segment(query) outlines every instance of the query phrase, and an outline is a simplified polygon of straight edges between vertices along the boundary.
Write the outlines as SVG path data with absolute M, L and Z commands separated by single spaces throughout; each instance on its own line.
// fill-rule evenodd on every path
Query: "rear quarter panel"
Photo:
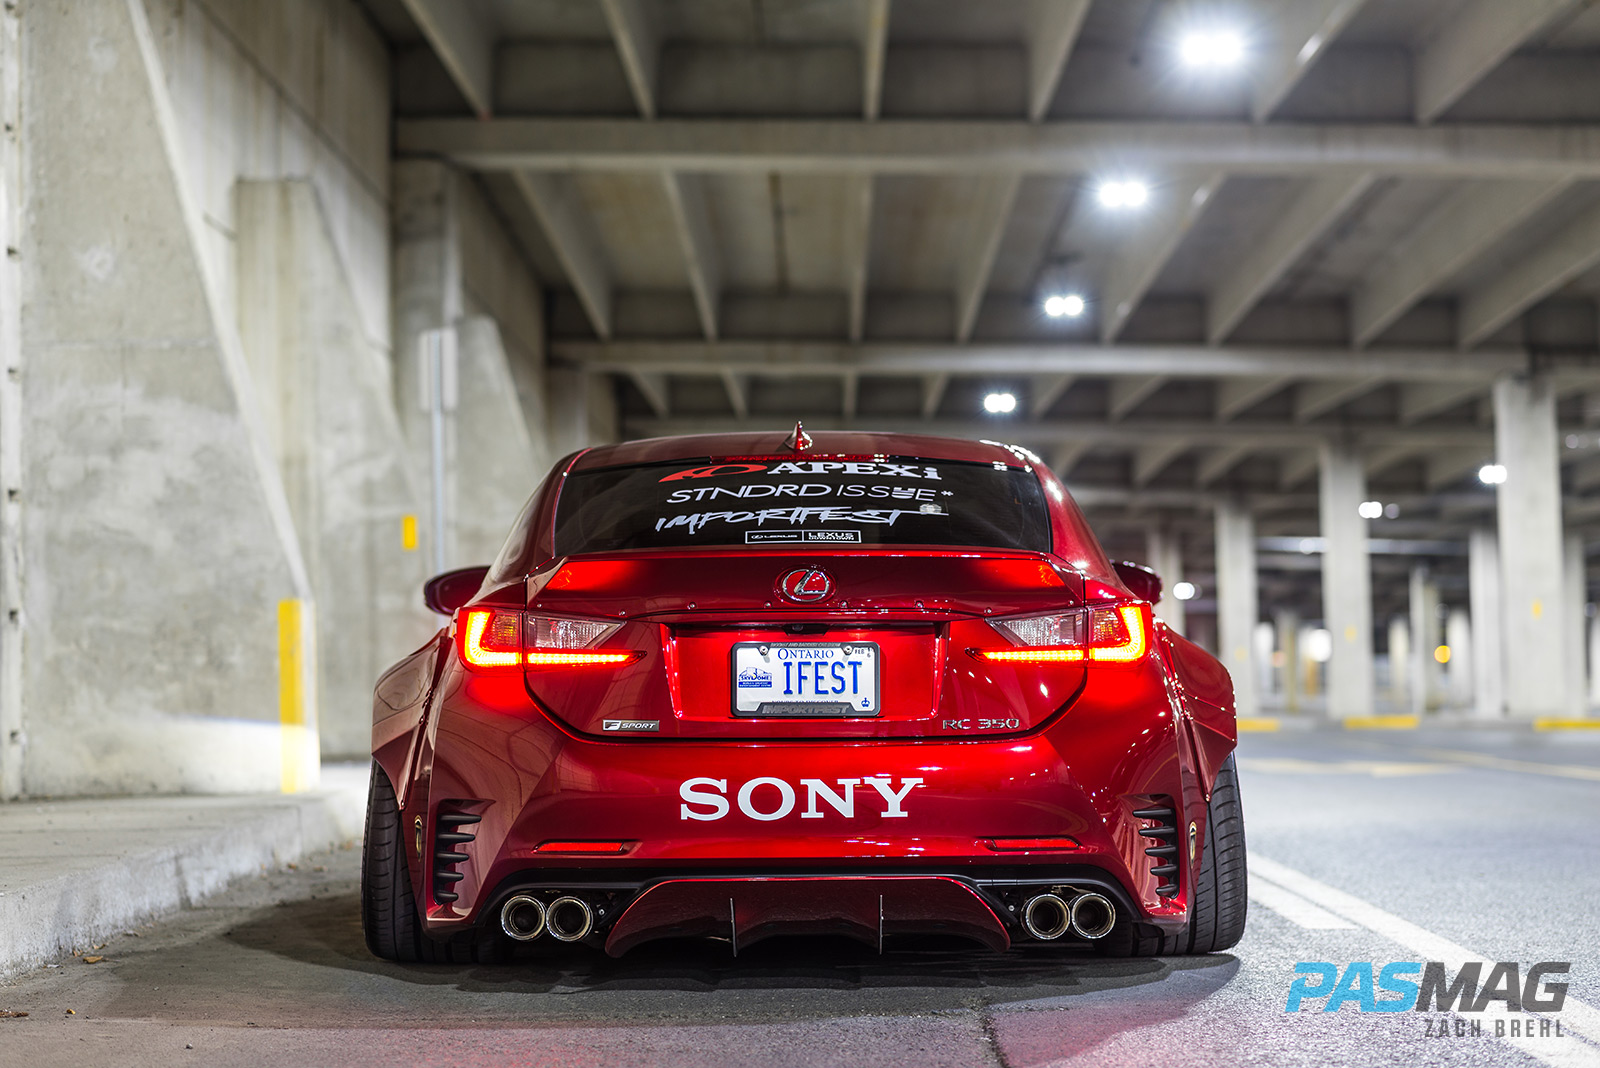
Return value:
M 1237 746 L 1237 722 L 1233 684 L 1227 671 L 1217 659 L 1200 647 L 1158 621 L 1156 627 L 1159 645 L 1187 717 L 1192 725 L 1196 758 L 1207 797 L 1219 766 Z

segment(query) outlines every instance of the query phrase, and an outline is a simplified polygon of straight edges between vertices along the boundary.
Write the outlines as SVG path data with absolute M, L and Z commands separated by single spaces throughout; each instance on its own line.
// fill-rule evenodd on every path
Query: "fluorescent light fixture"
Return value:
M 1478 476 L 1481 483 L 1485 485 L 1499 485 L 1505 483 L 1507 478 L 1507 469 L 1501 464 L 1486 464 L 1479 469 Z
M 1149 188 L 1147 184 L 1137 179 L 1103 180 L 1096 189 L 1097 200 L 1103 207 L 1116 210 L 1138 208 L 1146 204 L 1149 197 Z
M 1017 400 L 1014 394 L 1007 392 L 994 392 L 985 396 L 983 403 L 985 411 L 994 414 L 1012 413 L 1017 406 Z
M 1180 601 L 1188 601 L 1193 599 L 1198 595 L 1199 591 L 1195 585 L 1187 581 L 1179 581 L 1172 586 L 1172 593 L 1174 598 Z
M 1238 33 L 1226 29 L 1190 30 L 1179 41 L 1179 56 L 1185 66 L 1194 69 L 1221 70 L 1236 67 L 1243 61 L 1245 49 L 1243 40 Z
M 1074 293 L 1066 294 L 1052 294 L 1045 299 L 1043 307 L 1046 315 L 1052 318 L 1076 318 L 1082 315 L 1086 308 L 1086 302 L 1081 295 Z
M 1382 503 L 1378 501 L 1363 501 L 1358 507 L 1358 514 L 1365 519 L 1376 519 L 1382 517 L 1384 512 L 1384 507 Z

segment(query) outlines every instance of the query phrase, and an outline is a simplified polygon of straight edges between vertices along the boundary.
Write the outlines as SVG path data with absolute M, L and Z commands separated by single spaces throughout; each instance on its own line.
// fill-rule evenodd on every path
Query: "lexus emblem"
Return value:
M 778 581 L 778 591 L 785 599 L 799 603 L 815 603 L 826 599 L 834 593 L 835 583 L 831 576 L 825 571 L 818 567 L 794 569 L 784 574 Z

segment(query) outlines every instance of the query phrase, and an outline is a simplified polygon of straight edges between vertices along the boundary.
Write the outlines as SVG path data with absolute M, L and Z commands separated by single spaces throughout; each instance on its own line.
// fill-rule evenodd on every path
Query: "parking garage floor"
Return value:
M 1421 731 L 1248 734 L 1239 751 L 1252 859 L 1252 913 L 1246 936 L 1234 952 L 1205 958 L 1116 961 L 1029 948 L 995 956 L 958 943 L 904 942 L 883 955 L 845 941 L 764 942 L 733 959 L 723 943 L 650 944 L 619 960 L 569 950 L 505 967 L 395 966 L 365 952 L 357 914 L 358 850 L 349 846 L 239 884 L 204 907 L 114 938 L 89 958 L 67 958 L 0 987 L 0 1062 L 31 1065 L 430 1064 L 515 1065 L 1005 1065 L 1441 1065 L 1600 1064 L 1600 906 L 1595 895 L 1600 863 L 1600 732 Z M 1296 962 L 1372 963 L 1446 961 L 1517 962 L 1568 961 L 1570 989 L 1548 1035 L 1495 1037 L 1513 1018 L 1492 1002 L 1484 1013 L 1324 1011 L 1321 998 L 1285 1012 Z

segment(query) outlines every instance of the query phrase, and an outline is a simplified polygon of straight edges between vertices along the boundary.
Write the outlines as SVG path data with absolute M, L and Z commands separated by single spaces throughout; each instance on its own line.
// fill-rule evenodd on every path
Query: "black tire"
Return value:
M 1133 957 L 1206 954 L 1232 948 L 1243 935 L 1247 913 L 1247 875 L 1244 825 L 1234 758 L 1231 754 L 1218 770 L 1208 808 L 1205 841 L 1190 898 L 1190 917 L 1187 929 L 1174 935 L 1144 934 L 1130 922 L 1123 922 L 1096 946 L 1102 954 L 1115 957 Z
M 381 959 L 409 963 L 497 963 L 510 955 L 498 932 L 468 933 L 447 942 L 432 939 L 423 932 L 405 856 L 406 838 L 393 787 L 385 772 L 374 761 L 371 773 L 361 872 L 361 912 L 366 943 L 370 951 Z

